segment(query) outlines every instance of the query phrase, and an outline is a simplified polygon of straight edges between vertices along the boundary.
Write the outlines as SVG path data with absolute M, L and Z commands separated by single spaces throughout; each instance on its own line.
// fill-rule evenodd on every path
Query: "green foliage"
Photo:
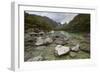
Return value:
M 35 30 L 36 29 L 45 31 L 49 31 L 53 29 L 57 26 L 57 23 L 51 19 L 47 17 L 40 16 L 32 14 L 29 14 L 25 12 L 24 13 L 25 18 L 24 16 L 25 20 L 24 18 L 25 23 L 24 21 L 25 25 L 25 30 L 27 30 L 31 28 Z
M 68 24 L 65 23 L 63 29 L 63 30 L 71 32 L 90 32 L 90 14 L 80 14 L 78 15 Z

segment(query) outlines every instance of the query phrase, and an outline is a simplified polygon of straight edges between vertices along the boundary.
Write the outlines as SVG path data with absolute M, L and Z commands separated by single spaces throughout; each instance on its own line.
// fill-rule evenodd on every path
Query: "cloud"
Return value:
M 38 12 L 34 11 L 25 11 L 30 14 L 34 14 L 42 16 L 46 16 L 52 19 L 57 22 L 62 23 L 62 24 L 66 22 L 68 23 L 77 15 L 79 14 L 75 13 L 69 13 L 65 12 L 67 13 L 55 12 L 40 12 L 36 11 Z

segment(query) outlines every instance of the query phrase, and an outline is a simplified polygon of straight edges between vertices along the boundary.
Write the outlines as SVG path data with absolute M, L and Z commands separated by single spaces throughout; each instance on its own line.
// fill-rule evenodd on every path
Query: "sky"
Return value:
M 59 23 L 64 24 L 65 22 L 68 23 L 77 15 L 79 14 L 75 13 L 68 13 L 54 12 L 43 12 L 29 11 L 25 11 L 30 14 L 34 14 L 42 16 L 46 16 Z

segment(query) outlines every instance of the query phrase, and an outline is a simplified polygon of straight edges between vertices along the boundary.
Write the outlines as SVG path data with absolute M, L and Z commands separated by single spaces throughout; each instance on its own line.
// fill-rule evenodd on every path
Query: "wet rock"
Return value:
M 69 49 L 71 48 L 67 47 L 61 45 L 57 45 L 55 48 L 55 54 L 57 54 L 59 56 L 66 54 L 71 50 Z
M 75 52 L 79 51 L 80 47 L 80 45 L 78 44 L 70 49 L 73 51 L 77 51 Z
M 40 45 L 44 44 L 44 39 L 41 37 L 37 37 L 35 45 L 39 46 Z

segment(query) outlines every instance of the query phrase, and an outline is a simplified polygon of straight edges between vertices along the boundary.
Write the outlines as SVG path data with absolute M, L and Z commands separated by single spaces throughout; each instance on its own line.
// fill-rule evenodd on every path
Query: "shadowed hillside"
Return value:
M 69 24 L 66 24 L 65 22 L 63 29 L 63 30 L 71 32 L 86 32 L 87 33 L 88 32 L 89 34 L 90 30 L 90 14 L 80 14 L 75 17 L 74 18 L 72 21 L 71 20 Z
M 24 18 L 25 23 L 25 27 L 26 33 L 28 29 L 31 29 L 38 32 L 38 31 L 43 30 L 44 31 L 48 31 L 52 30 L 58 25 L 57 22 L 56 22 L 49 18 L 45 16 L 41 16 L 32 14 L 25 13 L 25 20 Z

